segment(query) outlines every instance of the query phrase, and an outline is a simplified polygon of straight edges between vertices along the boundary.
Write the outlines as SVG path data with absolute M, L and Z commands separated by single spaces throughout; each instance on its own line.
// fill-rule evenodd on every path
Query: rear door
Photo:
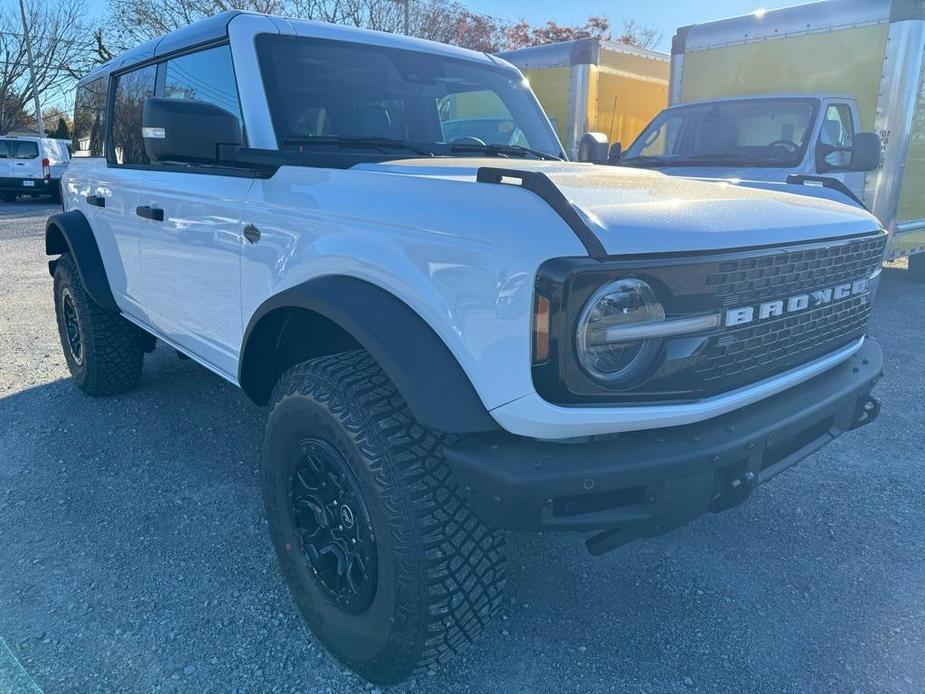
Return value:
M 12 165 L 11 172 L 12 178 L 21 179 L 21 185 L 24 192 L 28 192 L 30 188 L 35 188 L 35 181 L 43 177 L 42 159 L 38 142 L 34 140 L 8 139 L 10 161 Z
M 240 270 L 243 235 L 242 212 L 244 200 L 253 182 L 252 176 L 203 166 L 152 163 L 143 181 L 138 200 L 138 218 L 145 288 L 145 305 L 153 326 L 180 347 L 231 378 L 236 378 L 237 357 L 242 338 Z M 229 47 L 223 45 L 169 59 L 162 66 L 163 96 L 211 102 L 240 117 L 240 108 Z

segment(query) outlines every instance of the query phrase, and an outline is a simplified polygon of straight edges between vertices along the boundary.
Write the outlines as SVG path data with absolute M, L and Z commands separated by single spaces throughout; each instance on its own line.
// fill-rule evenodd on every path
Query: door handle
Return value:
M 164 217 L 164 210 L 159 208 L 148 206 L 138 206 L 136 209 L 136 214 L 141 217 L 156 221 L 163 221 Z
M 105 207 L 106 203 L 104 196 L 94 195 L 89 195 L 89 194 L 85 196 L 87 204 L 92 206 Z

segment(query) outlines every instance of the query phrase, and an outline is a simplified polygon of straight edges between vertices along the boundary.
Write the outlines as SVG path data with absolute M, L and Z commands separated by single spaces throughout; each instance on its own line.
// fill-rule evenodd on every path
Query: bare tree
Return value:
M 286 14 L 286 0 L 111 0 L 109 4 L 110 24 L 113 28 L 106 37 L 105 43 L 101 40 L 99 53 L 117 53 L 204 18 L 227 10 L 238 9 L 273 14 Z
M 653 48 L 661 40 L 661 32 L 655 28 L 642 26 L 632 19 L 623 21 L 622 29 L 615 37 L 612 33 L 609 20 L 599 16 L 591 16 L 583 25 L 561 25 L 552 21 L 540 26 L 531 26 L 527 21 L 521 21 L 507 29 L 507 48 L 512 49 L 587 38 L 596 38 L 616 41 L 646 48 Z
M 30 77 L 20 15 L 9 3 L 0 12 L 0 134 L 14 128 L 35 124 L 35 119 L 31 107 L 35 89 L 45 102 L 62 102 L 74 79 L 85 72 L 93 62 L 92 45 L 82 24 L 85 6 L 82 0 L 55 3 L 44 0 L 34 0 L 27 5 L 26 17 L 33 43 L 35 60 L 35 84 Z

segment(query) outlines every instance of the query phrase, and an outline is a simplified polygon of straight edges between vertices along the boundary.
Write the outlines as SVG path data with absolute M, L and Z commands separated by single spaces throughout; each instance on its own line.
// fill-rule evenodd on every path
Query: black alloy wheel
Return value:
M 359 614 L 369 607 L 375 595 L 378 572 L 377 548 L 370 514 L 344 457 L 331 444 L 316 438 L 307 438 L 299 444 L 299 461 L 291 481 L 290 496 L 290 509 L 301 543 L 321 592 L 336 606 L 350 614 Z

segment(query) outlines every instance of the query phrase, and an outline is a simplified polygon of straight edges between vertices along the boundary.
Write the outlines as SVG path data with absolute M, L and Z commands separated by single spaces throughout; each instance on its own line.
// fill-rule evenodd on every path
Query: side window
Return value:
M 11 146 L 12 142 L 8 140 L 0 140 L 0 159 L 7 159 L 11 157 Z
M 851 156 L 850 149 L 854 134 L 853 121 L 851 111 L 847 104 L 832 104 L 827 107 L 819 136 L 819 144 L 823 151 L 830 150 L 825 155 L 825 162 L 830 166 L 841 168 L 849 165 Z
M 105 118 L 107 101 L 106 96 L 106 78 L 101 77 L 78 87 L 75 102 L 72 149 L 75 157 L 103 157 L 103 146 L 105 130 Z
M 220 107 L 241 119 L 241 109 L 235 79 L 230 48 L 225 45 L 169 59 L 166 63 L 164 97 L 204 101 Z
M 12 158 L 29 160 L 38 158 L 39 154 L 38 144 L 30 141 L 11 141 L 10 154 Z
M 142 122 L 144 101 L 154 95 L 156 71 L 154 64 L 121 75 L 116 78 L 112 124 L 111 144 L 112 148 L 110 162 L 121 165 L 149 165 L 149 160 L 145 152 L 142 134 Z

